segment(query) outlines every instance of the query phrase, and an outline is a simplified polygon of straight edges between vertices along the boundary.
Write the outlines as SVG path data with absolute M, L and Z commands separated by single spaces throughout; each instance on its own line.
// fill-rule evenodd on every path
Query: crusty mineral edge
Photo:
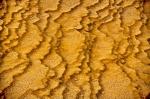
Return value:
M 150 87 L 150 36 L 150 1 L 146 0 L 4 0 L 0 1 L 0 99 L 149 99 Z

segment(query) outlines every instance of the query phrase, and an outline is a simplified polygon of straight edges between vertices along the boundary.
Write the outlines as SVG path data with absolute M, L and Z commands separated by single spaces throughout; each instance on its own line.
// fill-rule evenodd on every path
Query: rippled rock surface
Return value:
M 150 16 L 150 0 L 0 0 L 0 99 L 150 99 L 149 95 L 150 91 Z

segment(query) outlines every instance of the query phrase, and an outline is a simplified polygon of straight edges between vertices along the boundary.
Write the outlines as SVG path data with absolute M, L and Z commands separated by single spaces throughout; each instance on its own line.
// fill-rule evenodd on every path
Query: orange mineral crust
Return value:
M 0 99 L 150 99 L 150 0 L 0 0 Z

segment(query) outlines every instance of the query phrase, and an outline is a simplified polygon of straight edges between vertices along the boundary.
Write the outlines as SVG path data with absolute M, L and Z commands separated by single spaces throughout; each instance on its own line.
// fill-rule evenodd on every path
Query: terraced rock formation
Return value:
M 0 4 L 0 99 L 146 99 L 150 99 L 148 95 L 150 92 L 150 21 L 150 1 L 145 0 L 2 0 Z

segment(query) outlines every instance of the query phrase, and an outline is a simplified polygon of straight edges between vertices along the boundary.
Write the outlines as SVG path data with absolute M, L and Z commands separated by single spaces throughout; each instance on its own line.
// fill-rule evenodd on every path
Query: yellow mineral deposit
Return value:
M 150 0 L 0 0 L 0 99 L 150 99 L 150 32 Z

